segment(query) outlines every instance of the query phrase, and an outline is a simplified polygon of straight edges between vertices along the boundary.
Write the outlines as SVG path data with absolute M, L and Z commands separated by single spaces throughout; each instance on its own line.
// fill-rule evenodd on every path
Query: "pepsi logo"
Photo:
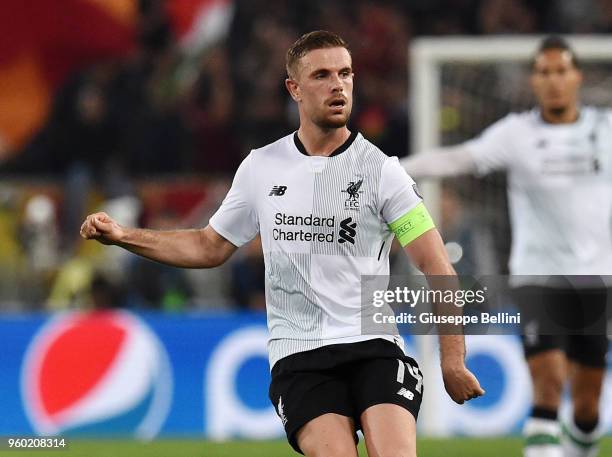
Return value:
M 157 337 L 139 317 L 126 311 L 98 311 L 94 312 L 63 314 L 49 321 L 35 336 L 27 349 L 21 371 L 21 393 L 26 412 L 35 431 L 40 435 L 71 434 L 88 434 L 131 435 L 144 439 L 151 439 L 157 434 L 168 414 L 172 399 L 172 377 L 167 354 Z

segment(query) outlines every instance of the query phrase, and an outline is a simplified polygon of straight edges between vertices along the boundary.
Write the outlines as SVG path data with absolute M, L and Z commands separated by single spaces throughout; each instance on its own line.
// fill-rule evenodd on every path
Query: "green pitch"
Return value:
M 297 456 L 285 441 L 268 441 L 264 442 L 236 441 L 224 443 L 212 443 L 207 441 L 189 440 L 161 440 L 150 443 L 142 443 L 134 441 L 103 440 L 95 441 L 85 441 L 71 440 L 66 450 L 37 450 L 33 451 L 0 449 L 0 456 L 5 457 L 132 457 L 292 457 Z M 418 457 L 501 457 L 521 455 L 521 438 L 477 439 L 421 439 L 418 443 Z M 612 438 L 608 438 L 602 442 L 600 456 L 612 456 Z M 363 457 L 367 455 L 361 442 L 359 455 Z

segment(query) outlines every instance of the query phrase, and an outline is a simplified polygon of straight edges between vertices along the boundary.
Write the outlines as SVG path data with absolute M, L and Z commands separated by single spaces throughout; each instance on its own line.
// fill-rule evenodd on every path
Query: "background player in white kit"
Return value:
M 600 335 L 583 336 L 537 335 L 538 316 L 529 316 L 530 309 L 547 306 L 566 311 L 569 322 L 579 320 L 581 308 L 604 309 L 609 290 L 601 280 L 576 288 L 566 282 L 553 284 L 550 277 L 543 285 L 544 275 L 612 275 L 612 243 L 610 227 L 612 204 L 612 111 L 579 105 L 579 89 L 583 78 L 576 57 L 563 38 L 550 37 L 542 41 L 532 64 L 531 85 L 540 107 L 528 112 L 508 115 L 485 130 L 480 137 L 460 145 L 405 159 L 401 163 L 414 178 L 455 176 L 466 173 L 484 174 L 496 170 L 507 170 L 512 240 L 509 270 L 517 287 L 515 292 L 517 303 L 524 312 L 523 324 L 532 325 L 536 334 L 522 338 L 533 383 L 533 411 L 523 430 L 526 436 L 525 453 L 526 457 L 593 456 L 597 453 L 599 402 L 605 370 L 608 341 L 603 327 Z M 574 417 L 561 426 L 557 418 L 563 387 L 570 380 Z
M 319 31 L 303 35 L 288 52 L 286 86 L 299 107 L 300 127 L 297 132 L 250 153 L 240 166 L 225 201 L 205 229 L 161 232 L 121 227 L 103 212 L 88 216 L 81 228 L 82 236 L 108 244 L 115 244 L 149 258 L 175 266 L 201 268 L 219 266 L 240 246 L 261 233 L 266 267 L 266 302 L 270 335 L 269 351 L 272 376 L 270 396 L 293 448 L 311 457 L 357 457 L 355 429 L 363 430 L 370 457 L 412 457 L 416 455 L 416 421 L 422 396 L 422 376 L 415 361 L 404 353 L 402 341 L 397 335 L 361 335 L 361 275 L 389 275 L 388 253 L 394 233 L 416 265 L 427 275 L 454 275 L 439 235 L 414 188 L 414 182 L 404 172 L 396 158 L 389 158 L 355 131 L 351 133 L 346 126 L 352 107 L 353 72 L 347 44 L 334 33 Z M 465 367 L 464 335 L 440 336 L 442 372 L 447 392 L 459 404 L 484 393 L 473 374 Z

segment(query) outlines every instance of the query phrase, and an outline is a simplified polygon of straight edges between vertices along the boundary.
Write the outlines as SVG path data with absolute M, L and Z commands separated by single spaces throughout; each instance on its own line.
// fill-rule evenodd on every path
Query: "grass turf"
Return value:
M 290 457 L 297 456 L 285 441 L 234 441 L 223 443 L 217 443 L 201 440 L 159 440 L 149 443 L 125 440 L 74 440 L 70 440 L 67 448 L 60 450 L 7 450 L 6 447 L 0 449 L 0 456 L 13 457 L 142 457 Z M 418 444 L 418 457 L 501 457 L 521 455 L 521 438 L 476 439 L 455 438 L 453 439 L 419 439 Z M 612 456 L 612 438 L 606 438 L 602 443 L 599 456 Z M 360 457 L 367 455 L 361 442 L 360 449 Z

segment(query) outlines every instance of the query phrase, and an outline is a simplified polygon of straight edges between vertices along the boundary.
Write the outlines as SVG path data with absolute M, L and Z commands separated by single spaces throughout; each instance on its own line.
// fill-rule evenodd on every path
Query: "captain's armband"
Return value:
M 435 225 L 431 217 L 424 204 L 421 202 L 414 208 L 395 221 L 389 224 L 389 226 L 396 236 L 402 247 L 404 247 L 424 233 L 435 227 Z

